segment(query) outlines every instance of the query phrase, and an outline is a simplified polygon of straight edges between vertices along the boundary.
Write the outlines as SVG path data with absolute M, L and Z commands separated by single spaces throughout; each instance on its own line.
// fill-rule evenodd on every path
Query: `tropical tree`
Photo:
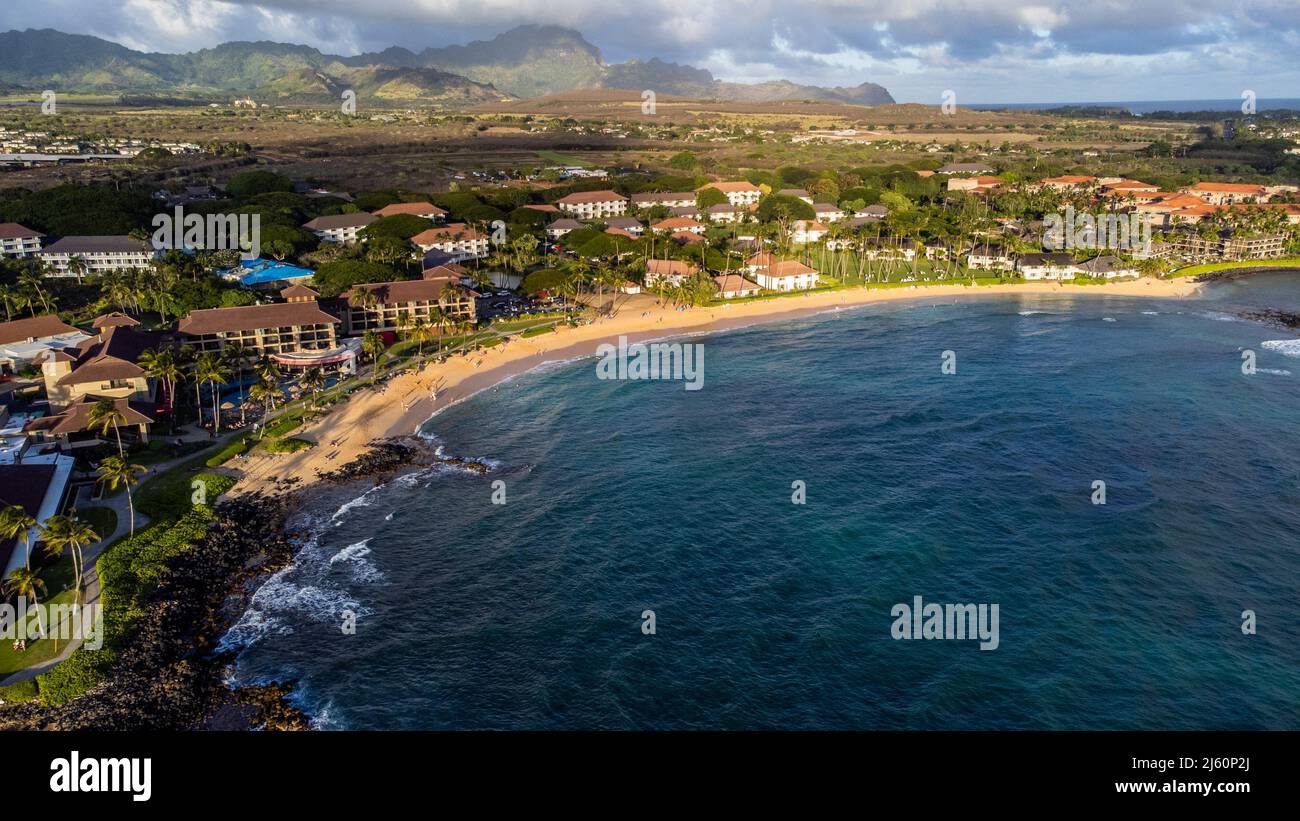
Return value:
M 120 434 L 120 425 L 127 423 L 127 419 L 114 400 L 110 398 L 101 398 L 92 405 L 88 412 L 88 422 L 90 427 L 99 431 L 101 435 L 106 435 L 111 428 L 114 432 L 120 456 L 125 455 Z
M 258 435 L 259 440 L 264 436 L 268 415 L 274 407 L 275 396 L 278 392 L 278 388 L 265 380 L 261 380 L 252 386 L 249 391 L 250 400 L 262 404 L 263 409 L 261 423 Z
M 426 317 L 416 317 L 410 335 L 418 344 L 418 356 L 423 357 L 423 345 L 428 341 L 432 340 L 434 336 L 434 330 Z
M 372 330 L 368 330 L 363 334 L 362 343 L 362 348 L 365 353 L 370 356 L 374 364 L 371 379 L 372 385 L 378 373 L 379 365 L 379 357 L 384 351 L 386 347 L 383 338 L 379 334 Z
M 127 495 L 130 523 L 130 534 L 134 536 L 135 524 L 135 517 L 131 487 L 147 470 L 143 465 L 133 464 L 121 456 L 110 456 L 103 460 L 97 470 L 99 477 L 98 481 L 107 486 L 109 490 L 114 491 L 119 487 L 124 487 Z
M 142 352 L 139 358 L 138 363 L 147 376 L 161 381 L 165 386 L 168 396 L 168 400 L 172 408 L 171 419 L 171 429 L 175 432 L 175 418 L 176 388 L 179 381 L 183 378 L 184 374 L 175 354 L 171 347 L 161 349 L 147 349 Z
M 310 367 L 302 375 L 300 379 L 300 386 L 311 393 L 311 405 L 314 410 L 316 403 L 318 393 L 325 383 L 325 377 L 321 367 Z
M 53 515 L 43 526 L 41 540 L 46 545 L 47 551 L 52 557 L 58 558 L 66 548 L 73 557 L 77 604 L 81 604 L 82 600 L 83 547 L 100 540 L 100 536 L 86 523 L 76 518 L 76 512 L 73 508 L 68 515 Z
M 214 352 L 204 352 L 197 357 L 195 363 L 195 378 L 208 383 L 213 414 L 213 436 L 218 435 L 220 430 L 220 410 L 219 406 L 220 396 L 219 385 L 227 384 L 230 376 L 230 369 L 220 355 Z
M 32 609 L 36 610 L 38 628 L 41 636 L 45 636 L 45 631 L 37 594 L 46 592 L 46 584 L 28 567 L 15 569 L 3 582 L 2 589 L 6 595 L 22 596 L 32 601 Z
M 8 505 L 0 511 L 0 538 L 17 540 L 20 536 L 24 544 L 26 558 L 24 566 L 30 570 L 30 530 L 37 526 L 37 521 L 22 507 L 18 505 Z

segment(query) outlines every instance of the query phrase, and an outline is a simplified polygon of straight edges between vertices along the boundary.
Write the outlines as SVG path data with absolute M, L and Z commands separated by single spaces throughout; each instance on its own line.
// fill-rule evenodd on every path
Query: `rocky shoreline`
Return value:
M 1263 273 L 1274 273 L 1293 272 L 1297 270 L 1295 266 L 1256 266 L 1252 267 L 1236 268 L 1209 272 L 1196 276 L 1194 280 L 1197 283 L 1205 283 L 1219 281 L 1226 281 Z
M 309 718 L 290 703 L 295 681 L 232 687 L 225 679 L 236 654 L 216 651 L 221 638 L 240 617 L 254 592 L 268 576 L 292 563 L 301 539 L 286 529 L 290 515 L 308 500 L 311 488 L 298 488 L 295 479 L 278 483 L 276 493 L 228 496 L 217 504 L 213 525 L 201 541 L 172 560 L 158 583 L 147 608 L 102 683 L 81 696 L 57 707 L 31 702 L 0 705 L 0 730 L 310 730 Z M 485 473 L 487 465 L 440 456 L 418 441 L 380 440 L 358 458 L 332 472 L 320 474 L 321 483 L 337 486 L 384 477 L 411 466 L 450 464 Z
M 1300 313 L 1291 312 L 1268 308 L 1262 309 L 1251 309 L 1242 311 L 1238 313 L 1241 318 L 1266 324 L 1293 331 L 1300 331 Z

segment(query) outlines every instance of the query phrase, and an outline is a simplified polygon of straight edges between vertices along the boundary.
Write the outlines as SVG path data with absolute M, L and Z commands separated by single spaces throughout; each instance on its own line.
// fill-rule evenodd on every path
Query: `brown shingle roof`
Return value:
M 441 215 L 446 215 L 447 211 L 427 202 L 417 202 L 413 203 L 400 203 L 390 204 L 371 213 L 378 217 L 384 217 L 396 215 L 409 215 L 422 216 L 426 214 Z
M 81 343 L 80 353 L 71 371 L 58 381 L 57 385 L 71 385 L 144 376 L 144 371 L 136 364 L 144 351 L 158 346 L 158 336 L 150 333 L 138 333 L 127 327 L 109 327 L 99 336 Z
M 29 339 L 39 339 L 73 333 L 79 333 L 78 329 L 64 323 L 54 313 L 0 323 L 0 344 L 7 344 L 17 342 L 23 342 Z
M 560 204 L 580 204 L 617 201 L 627 201 L 626 197 L 611 190 L 598 190 L 577 192 L 569 194 L 557 201 Z
M 91 323 L 91 327 L 98 329 L 103 329 L 115 327 L 134 327 L 140 325 L 139 321 L 120 311 L 114 311 L 96 317 Z
M 448 225 L 436 227 L 422 232 L 411 237 L 410 242 L 418 246 L 427 245 L 449 241 L 474 241 L 483 238 L 476 230 L 464 223 L 453 223 Z
M 355 286 L 343 294 L 351 307 L 363 307 L 358 294 L 363 291 L 373 293 L 380 304 L 390 305 L 399 303 L 419 301 L 437 301 L 444 288 L 449 284 L 449 280 L 438 278 L 363 284 Z
M 302 226 L 309 230 L 332 230 L 355 227 L 360 228 L 368 225 L 378 220 L 378 217 L 368 213 L 360 212 L 352 214 L 346 214 L 332 215 L 317 217 Z
M 244 331 L 266 328 L 339 323 L 339 319 L 321 310 L 315 301 L 280 303 L 196 310 L 180 321 L 178 329 L 182 334 L 197 335 L 236 331 Z
M 19 224 L 10 222 L 0 223 L 0 239 L 18 239 L 35 238 L 43 236 L 40 232 L 35 231 Z
M 83 394 L 79 399 L 65 408 L 60 413 L 34 420 L 25 427 L 26 431 L 45 430 L 58 434 L 66 434 L 79 432 L 90 428 L 90 410 L 101 398 Z M 111 400 L 125 418 L 127 425 L 149 424 L 155 421 L 151 408 L 142 403 L 130 402 L 125 397 Z

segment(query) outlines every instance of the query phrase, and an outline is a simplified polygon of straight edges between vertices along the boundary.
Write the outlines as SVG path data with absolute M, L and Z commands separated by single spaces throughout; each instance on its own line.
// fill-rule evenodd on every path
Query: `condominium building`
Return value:
M 323 216 L 314 219 L 303 225 L 303 228 L 311 231 L 323 241 L 347 244 L 355 242 L 360 238 L 358 232 L 363 228 L 378 220 L 380 218 L 369 213 L 359 212 L 358 213 Z
M 178 328 L 184 342 L 200 351 L 221 351 L 232 342 L 240 342 L 249 357 L 329 350 L 336 346 L 336 325 L 341 321 L 320 308 L 315 291 L 302 285 L 293 285 L 281 292 L 286 302 L 193 311 L 180 321 Z
M 16 223 L 0 223 L 0 256 L 5 256 L 23 258 L 34 256 L 41 248 L 41 239 L 43 235 L 38 232 Z
M 39 258 L 53 269 L 49 275 L 66 277 L 99 274 L 115 270 L 148 270 L 158 253 L 145 242 L 128 236 L 66 236 L 43 248 L 37 254 Z
M 629 200 L 622 195 L 610 190 L 574 192 L 558 200 L 556 204 L 562 211 L 579 219 L 596 219 L 604 217 L 624 215 Z
M 410 329 L 420 320 L 437 327 L 431 320 L 436 309 L 460 322 L 476 322 L 476 292 L 460 285 L 456 280 L 447 278 L 431 278 L 358 285 L 346 292 L 345 333 L 358 336 L 368 330 L 383 331 Z

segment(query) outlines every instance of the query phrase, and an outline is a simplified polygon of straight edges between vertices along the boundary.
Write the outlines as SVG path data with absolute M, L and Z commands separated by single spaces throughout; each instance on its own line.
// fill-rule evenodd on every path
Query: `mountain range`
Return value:
M 0 32 L 0 87 L 87 93 L 158 94 L 216 100 L 232 94 L 249 95 L 260 102 L 307 103 L 337 100 L 344 89 L 353 89 L 358 97 L 378 102 L 468 104 L 545 95 L 586 88 L 649 89 L 678 96 L 748 102 L 812 99 L 871 105 L 895 102 L 884 88 L 868 81 L 852 88 L 824 88 L 777 80 L 753 85 L 719 81 L 707 70 L 654 59 L 606 65 L 599 50 L 577 31 L 559 26 L 519 26 L 486 41 L 413 51 L 399 46 L 353 56 L 330 55 L 308 46 L 265 41 L 224 43 L 216 47 L 182 54 L 140 52 L 101 38 L 46 29 Z

